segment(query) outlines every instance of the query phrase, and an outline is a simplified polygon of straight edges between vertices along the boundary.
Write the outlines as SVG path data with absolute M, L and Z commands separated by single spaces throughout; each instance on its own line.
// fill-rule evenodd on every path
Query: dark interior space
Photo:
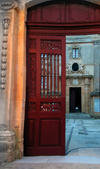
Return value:
M 81 88 L 70 88 L 70 113 L 76 113 L 74 112 L 78 113 L 76 112 L 81 112 Z

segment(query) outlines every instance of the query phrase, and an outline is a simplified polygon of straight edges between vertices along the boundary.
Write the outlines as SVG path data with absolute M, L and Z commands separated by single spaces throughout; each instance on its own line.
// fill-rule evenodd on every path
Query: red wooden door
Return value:
M 28 33 L 27 44 L 27 88 L 26 105 L 26 109 L 25 132 L 25 155 L 64 155 L 65 153 L 65 37 L 63 36 L 39 36 L 29 35 Z

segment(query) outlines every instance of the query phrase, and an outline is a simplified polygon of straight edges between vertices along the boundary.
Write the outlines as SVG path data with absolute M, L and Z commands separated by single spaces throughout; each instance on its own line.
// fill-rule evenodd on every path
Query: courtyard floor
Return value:
M 87 114 L 78 113 L 76 114 L 70 113 L 72 114 L 66 115 L 66 155 L 64 156 L 50 156 L 30 157 L 24 157 L 20 160 L 15 160 L 14 162 L 10 163 L 2 164 L 0 167 L 0 169 L 84 169 L 82 168 L 91 169 L 100 169 L 100 119 L 96 119 L 90 118 L 91 117 Z

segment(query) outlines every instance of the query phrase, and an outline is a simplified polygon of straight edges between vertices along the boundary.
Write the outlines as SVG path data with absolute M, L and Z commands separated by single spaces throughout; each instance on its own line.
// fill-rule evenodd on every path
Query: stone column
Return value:
M 90 106 L 90 101 L 89 94 L 90 94 L 89 90 L 90 82 L 89 84 L 89 79 L 87 78 L 85 78 L 84 88 L 85 90 L 85 111 L 86 113 L 90 113 L 90 108 L 89 110 Z
M 99 72 L 100 58 L 100 41 L 95 41 L 94 44 L 94 92 L 98 92 L 100 89 L 99 90 L 99 85 L 100 77 Z
M 10 107 L 11 101 L 9 98 L 9 92 L 8 90 L 10 89 L 11 83 L 7 84 L 12 80 L 8 79 L 9 77 L 12 78 L 8 75 L 11 71 L 12 70 L 8 70 L 10 66 L 9 67 L 9 63 L 11 65 L 12 63 L 13 62 L 8 59 L 10 59 L 8 49 L 8 37 L 10 33 L 9 31 L 12 15 L 12 11 L 14 7 L 15 9 L 17 4 L 15 1 L 11 0 L 4 0 L 6 1 L 1 0 L 0 3 L 0 13 L 2 20 L 2 31 L 1 29 L 2 37 L 2 47 L 0 53 L 0 62 L 1 60 L 0 67 L 1 71 L 0 76 L 0 163 L 8 161 L 9 162 L 14 160 L 15 158 L 15 135 L 14 131 L 10 129 L 10 124 L 6 121 L 10 121 Z M 9 62 L 7 61 L 9 60 Z M 10 45 L 10 42 L 9 43 Z

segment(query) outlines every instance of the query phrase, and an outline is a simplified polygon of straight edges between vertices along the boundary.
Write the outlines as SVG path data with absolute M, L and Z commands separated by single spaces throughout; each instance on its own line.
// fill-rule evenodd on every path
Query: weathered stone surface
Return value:
M 17 7 L 18 5 L 16 1 L 17 0 L 1 0 L 0 3 L 0 9 L 6 11 L 10 10 Z
M 100 96 L 100 92 L 98 91 L 93 91 L 95 92 L 91 92 L 91 96 Z
M 0 124 L 0 131 L 6 131 L 7 130 L 7 126 L 3 124 Z
M 2 130 L 2 132 L 0 129 L 0 157 L 2 153 L 4 156 L 0 159 L 3 163 L 5 161 L 9 161 L 9 162 L 14 160 L 15 158 L 15 146 L 16 142 L 15 137 L 15 133 L 13 131 L 9 131 L 5 130 L 6 131 Z

